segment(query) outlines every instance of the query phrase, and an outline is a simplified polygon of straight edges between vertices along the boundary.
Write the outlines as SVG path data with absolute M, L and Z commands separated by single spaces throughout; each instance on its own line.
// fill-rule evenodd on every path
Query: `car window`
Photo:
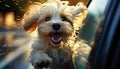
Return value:
M 34 3 L 32 2 L 38 2 L 43 3 L 47 1 L 48 0 L 1 0 L 0 3 L 0 69 L 31 69 L 33 68 L 29 62 L 29 57 L 28 59 L 30 52 L 31 48 L 29 44 L 32 42 L 31 39 L 30 35 L 24 31 L 22 26 L 20 22 L 24 14 L 30 5 Z M 108 0 L 62 0 L 64 5 L 65 4 L 74 5 L 81 1 L 85 3 L 86 6 L 87 4 L 88 9 L 88 13 L 85 20 L 84 21 L 84 25 L 77 31 L 79 32 L 78 37 L 83 40 L 84 40 L 87 45 L 90 48 L 92 48 L 93 45 L 95 40 L 96 32 L 97 31 L 99 26 L 100 26 L 100 22 L 103 18 L 104 16 L 103 12 L 104 13 L 107 3 Z M 80 52 L 75 58 L 75 62 L 74 62 L 77 69 L 85 69 L 88 62 L 89 54 L 86 54 L 81 57 Z M 83 62 L 80 61 L 82 60 Z M 32 35 L 34 35 L 33 33 Z M 90 51 L 89 52 L 90 54 Z

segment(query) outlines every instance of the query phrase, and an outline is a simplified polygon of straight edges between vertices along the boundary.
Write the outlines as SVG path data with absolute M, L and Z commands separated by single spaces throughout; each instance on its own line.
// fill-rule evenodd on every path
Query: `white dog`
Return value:
M 42 4 L 38 3 L 33 4 L 25 14 L 21 22 L 22 22 L 24 29 L 28 31 L 29 32 L 36 30 L 34 29 L 38 30 L 36 31 L 38 35 L 37 35 L 33 44 L 32 45 L 32 51 L 30 57 L 30 61 L 35 68 L 38 69 L 46 68 L 53 69 L 75 69 L 75 66 L 73 61 L 75 54 L 77 54 L 81 55 L 81 57 L 85 57 L 86 53 L 88 56 L 90 49 L 90 48 L 84 41 L 77 39 L 76 33 L 79 28 L 80 27 L 81 27 L 85 18 L 87 11 L 87 9 L 83 3 L 79 3 L 75 6 L 69 6 L 65 4 L 63 5 L 61 1 L 57 0 L 48 0 L 48 1 Z M 83 58 L 81 58 L 81 61 L 79 62 L 84 62 Z M 82 55 L 81 54 L 82 52 Z

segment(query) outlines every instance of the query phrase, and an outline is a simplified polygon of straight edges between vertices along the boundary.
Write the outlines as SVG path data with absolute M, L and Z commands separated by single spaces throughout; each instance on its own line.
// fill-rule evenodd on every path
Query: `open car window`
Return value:
M 85 4 L 88 8 L 88 13 L 85 20 L 85 24 L 78 30 L 79 34 L 78 33 L 79 38 L 83 39 L 91 49 L 90 54 L 84 55 L 81 58 L 81 54 L 76 54 L 79 55 L 75 57 L 75 65 L 77 69 L 117 69 L 118 60 L 120 53 L 119 54 L 120 42 L 120 37 L 118 32 L 120 32 L 119 30 L 120 22 L 120 7 L 119 0 L 76 0 L 62 0 L 64 4 L 74 5 L 79 2 L 81 1 L 85 3 Z M 31 4 L 34 2 L 38 2 L 43 3 L 47 1 L 48 0 L 1 0 L 0 3 L 0 69 L 33 69 L 30 64 L 29 61 L 29 53 L 31 46 L 30 48 L 29 42 L 31 42 L 31 38 L 30 37 L 23 29 L 20 22 L 23 15 Z M 82 60 L 83 62 L 80 61 Z

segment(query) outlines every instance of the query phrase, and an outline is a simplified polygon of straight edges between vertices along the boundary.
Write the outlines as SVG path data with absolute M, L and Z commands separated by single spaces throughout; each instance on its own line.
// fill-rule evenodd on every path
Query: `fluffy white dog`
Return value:
M 22 22 L 24 29 L 28 31 L 29 32 L 36 30 L 37 33 L 35 34 L 38 34 L 35 39 L 33 44 L 32 45 L 32 51 L 30 57 L 30 61 L 35 68 L 38 69 L 48 68 L 51 69 L 75 69 L 74 60 L 73 60 L 77 53 L 78 55 L 78 52 L 80 56 L 83 57 L 84 57 L 89 54 L 90 48 L 83 40 L 79 39 L 78 38 L 76 35 L 77 30 L 81 27 L 85 18 L 87 11 L 87 9 L 83 3 L 79 3 L 75 6 L 69 6 L 65 4 L 62 4 L 62 2 L 58 0 L 48 0 L 48 1 L 42 4 L 38 3 L 33 3 L 35 4 L 31 5 L 29 9 L 25 14 L 21 22 Z M 85 61 L 82 57 L 80 61 L 81 64 Z

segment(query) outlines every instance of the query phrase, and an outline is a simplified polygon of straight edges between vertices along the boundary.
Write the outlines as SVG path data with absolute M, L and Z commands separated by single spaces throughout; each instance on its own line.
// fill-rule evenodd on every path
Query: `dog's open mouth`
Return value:
M 58 44 L 61 43 L 62 37 L 61 33 L 57 32 L 53 33 L 50 33 L 51 40 L 54 44 Z

